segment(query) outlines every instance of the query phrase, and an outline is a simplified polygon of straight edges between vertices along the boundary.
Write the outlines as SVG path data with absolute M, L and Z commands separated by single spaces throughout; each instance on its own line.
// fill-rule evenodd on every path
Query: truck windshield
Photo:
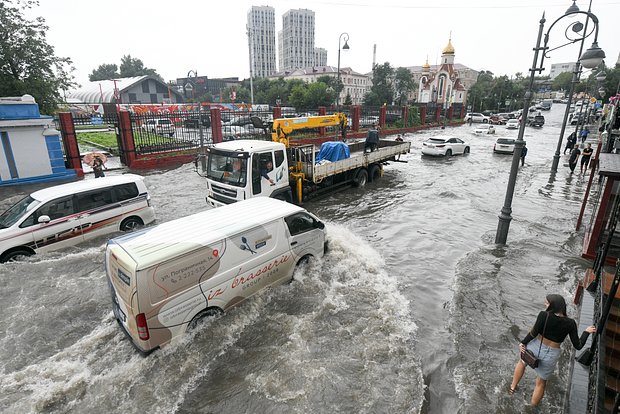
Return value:
M 29 196 L 27 196 L 11 207 L 0 215 L 0 228 L 7 228 L 15 224 L 18 220 L 24 216 L 24 213 L 31 210 L 41 202 L 36 200 Z
M 213 153 L 213 152 L 208 156 L 207 173 L 207 177 L 212 180 L 240 187 L 245 187 L 247 180 L 247 158 L 240 158 L 235 155 L 237 154 L 227 154 Z

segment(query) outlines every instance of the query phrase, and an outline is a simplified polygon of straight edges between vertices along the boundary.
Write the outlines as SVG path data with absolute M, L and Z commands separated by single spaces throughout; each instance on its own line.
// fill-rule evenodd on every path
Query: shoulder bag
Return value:
M 542 345 L 542 338 L 544 338 L 544 334 L 546 329 L 547 320 L 548 322 L 549 312 L 547 315 L 541 336 L 540 347 L 539 345 L 538 356 L 534 355 L 533 351 L 526 349 L 520 353 L 520 358 L 529 366 L 533 368 L 537 368 L 539 364 L 539 357 Z

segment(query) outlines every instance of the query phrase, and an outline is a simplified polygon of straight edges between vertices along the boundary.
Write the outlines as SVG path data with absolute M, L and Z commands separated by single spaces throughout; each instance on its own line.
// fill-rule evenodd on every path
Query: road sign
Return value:
M 591 103 L 593 104 L 597 102 L 597 99 L 595 97 L 591 97 L 590 99 L 590 103 Z

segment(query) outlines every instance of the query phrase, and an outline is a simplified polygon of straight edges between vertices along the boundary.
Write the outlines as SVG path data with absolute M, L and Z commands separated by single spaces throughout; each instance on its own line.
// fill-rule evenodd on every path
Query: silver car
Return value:
M 439 156 L 449 156 L 457 154 L 468 154 L 470 151 L 470 144 L 456 137 L 440 136 L 432 137 L 423 142 L 422 151 L 422 155 Z

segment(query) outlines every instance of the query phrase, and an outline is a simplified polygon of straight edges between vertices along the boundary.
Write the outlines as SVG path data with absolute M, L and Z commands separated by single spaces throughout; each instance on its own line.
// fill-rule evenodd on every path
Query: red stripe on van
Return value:
M 146 341 L 150 338 L 149 331 L 147 324 L 146 318 L 144 313 L 141 313 L 136 316 L 136 321 L 139 338 Z

